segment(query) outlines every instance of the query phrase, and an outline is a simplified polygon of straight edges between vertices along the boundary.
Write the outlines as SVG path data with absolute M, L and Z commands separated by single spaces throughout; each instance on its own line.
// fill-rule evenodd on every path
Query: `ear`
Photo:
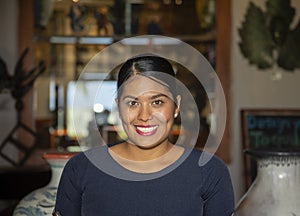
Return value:
M 176 106 L 174 116 L 175 119 L 178 115 L 180 110 L 181 100 L 181 96 L 179 95 L 177 95 L 176 100 L 176 104 L 175 102 Z
M 115 101 L 117 110 L 119 110 L 119 99 L 117 98 L 115 98 Z

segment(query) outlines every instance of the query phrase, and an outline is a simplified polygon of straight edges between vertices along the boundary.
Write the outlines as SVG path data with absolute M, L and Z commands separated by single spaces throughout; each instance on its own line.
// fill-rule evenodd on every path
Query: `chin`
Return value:
M 142 149 L 152 149 L 162 144 L 161 142 L 146 142 L 144 141 L 145 142 L 134 141 L 136 142 L 132 141 L 129 140 L 128 142 Z

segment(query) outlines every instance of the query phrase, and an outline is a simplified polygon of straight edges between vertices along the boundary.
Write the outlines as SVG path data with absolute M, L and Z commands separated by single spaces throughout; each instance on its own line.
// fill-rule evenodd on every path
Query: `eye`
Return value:
M 134 107 L 138 106 L 138 102 L 136 101 L 128 101 L 126 104 L 130 107 Z
M 161 100 L 156 100 L 151 103 L 155 106 L 159 106 L 163 104 L 165 102 Z

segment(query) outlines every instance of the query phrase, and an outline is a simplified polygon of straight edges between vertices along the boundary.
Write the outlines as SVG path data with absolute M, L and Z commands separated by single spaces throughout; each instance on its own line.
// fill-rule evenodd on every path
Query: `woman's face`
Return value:
M 179 109 L 180 97 L 178 96 L 175 102 L 179 105 L 175 105 L 172 94 L 167 87 L 149 78 L 139 75 L 137 75 L 132 77 L 127 81 L 117 102 L 123 127 L 128 137 L 129 142 L 143 148 L 152 148 L 161 144 L 168 144 L 168 137 L 171 131 L 174 120 L 174 115 L 178 115 Z

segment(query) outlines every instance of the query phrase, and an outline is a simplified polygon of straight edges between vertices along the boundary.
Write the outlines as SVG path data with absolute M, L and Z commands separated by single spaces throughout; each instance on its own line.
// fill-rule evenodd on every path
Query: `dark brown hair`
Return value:
M 148 54 L 143 54 L 145 55 L 140 55 L 129 59 L 122 65 L 118 74 L 117 89 L 118 87 L 118 98 L 122 90 L 122 85 L 131 77 L 135 75 L 140 75 L 145 76 L 155 81 L 159 82 L 159 83 L 168 87 L 174 98 L 175 99 L 177 95 L 176 86 L 175 73 L 173 69 L 172 64 L 166 59 L 162 57 L 156 55 Z

